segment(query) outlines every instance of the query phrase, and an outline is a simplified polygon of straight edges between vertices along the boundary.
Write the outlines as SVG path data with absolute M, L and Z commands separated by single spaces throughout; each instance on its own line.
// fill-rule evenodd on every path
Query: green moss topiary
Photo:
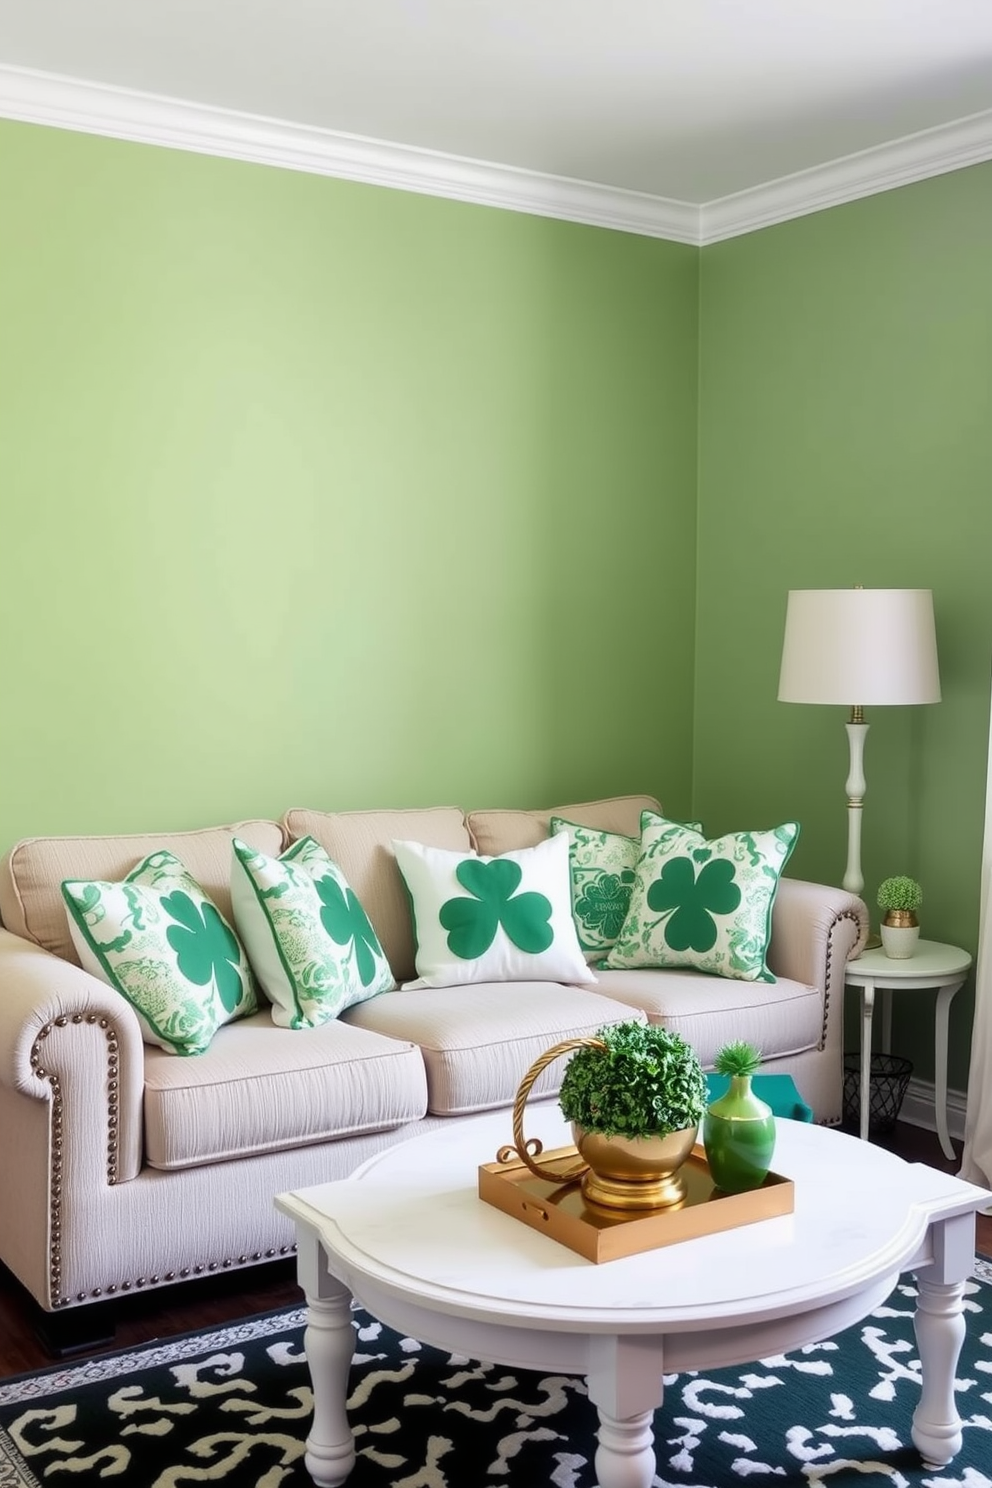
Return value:
M 564 1074 L 558 1103 L 565 1117 L 590 1132 L 631 1137 L 665 1134 L 699 1125 L 707 1103 L 707 1088 L 699 1060 L 691 1046 L 677 1034 L 662 1027 L 632 1022 L 625 1022 L 601 1029 L 597 1035 L 607 1049 L 583 1048 L 572 1055 Z
M 879 885 L 877 899 L 878 907 L 884 911 L 899 911 L 916 912 L 922 904 L 922 889 L 918 882 L 907 876 L 901 875 L 887 878 Z

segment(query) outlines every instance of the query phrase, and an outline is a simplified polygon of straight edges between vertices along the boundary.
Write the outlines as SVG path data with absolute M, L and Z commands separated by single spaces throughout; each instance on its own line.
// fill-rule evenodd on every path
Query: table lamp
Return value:
M 941 701 L 931 590 L 917 589 L 869 589 L 859 587 L 835 590 L 795 590 L 789 592 L 778 696 L 780 701 L 820 704 L 838 704 L 851 708 L 847 728 L 850 764 L 846 787 L 848 802 L 848 853 L 843 888 L 860 896 L 864 886 L 861 865 L 861 822 L 866 783 L 863 764 L 865 738 L 869 729 L 863 714 L 864 706 L 921 704 Z

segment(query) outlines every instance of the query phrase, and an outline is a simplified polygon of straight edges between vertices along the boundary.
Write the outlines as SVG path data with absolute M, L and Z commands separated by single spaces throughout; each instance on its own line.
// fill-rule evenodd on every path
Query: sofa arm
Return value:
M 827 992 L 836 987 L 843 988 L 843 969 L 847 961 L 863 949 L 869 933 L 869 917 L 867 907 L 861 899 L 844 890 L 805 881 L 782 877 L 774 903 L 768 963 L 774 974 L 819 987 Z
M 51 1103 L 51 1161 L 68 1166 L 74 1179 L 115 1184 L 135 1177 L 141 1167 L 144 1066 L 144 1047 L 137 1019 L 125 1000 L 91 974 L 10 932 L 0 928 L 0 1086 L 24 1096 Z

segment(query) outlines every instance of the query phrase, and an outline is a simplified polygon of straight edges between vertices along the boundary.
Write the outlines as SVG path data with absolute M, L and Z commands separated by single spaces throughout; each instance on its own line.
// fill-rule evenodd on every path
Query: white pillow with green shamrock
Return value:
M 133 1006 L 145 1041 L 182 1056 L 203 1053 L 220 1025 L 258 1011 L 256 988 L 247 957 L 234 931 L 177 857 L 164 849 L 143 859 L 122 882 L 67 880 L 61 884 L 70 934 L 83 968 L 119 992 Z
M 765 959 L 771 935 L 771 914 L 780 878 L 799 834 L 799 824 L 790 822 L 768 830 L 733 833 L 708 841 L 696 831 L 646 811 L 642 813 L 641 847 L 628 914 L 617 940 L 602 966 L 614 969 L 641 967 L 688 967 L 738 980 L 775 982 Z
M 588 984 L 597 980 L 585 962 L 572 918 L 567 836 L 553 836 L 537 846 L 492 857 L 439 849 L 408 841 L 393 841 L 393 848 L 411 900 L 415 934 L 417 981 L 405 984 L 405 989 L 461 985 L 486 981 L 543 980 Z
M 279 858 L 268 857 L 235 838 L 232 845 L 231 891 L 235 922 L 261 986 L 272 1003 L 272 1019 L 278 1025 L 293 1029 L 312 1028 L 334 1019 L 346 1008 L 396 986 L 372 924 L 340 868 L 312 836 L 299 839 Z

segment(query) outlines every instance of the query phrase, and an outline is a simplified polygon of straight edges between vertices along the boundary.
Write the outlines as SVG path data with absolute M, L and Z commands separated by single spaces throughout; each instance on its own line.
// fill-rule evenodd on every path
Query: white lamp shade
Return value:
M 850 589 L 832 590 L 796 590 L 789 593 L 778 696 L 781 701 L 852 706 L 937 703 L 941 698 L 931 590 L 911 589 Z

